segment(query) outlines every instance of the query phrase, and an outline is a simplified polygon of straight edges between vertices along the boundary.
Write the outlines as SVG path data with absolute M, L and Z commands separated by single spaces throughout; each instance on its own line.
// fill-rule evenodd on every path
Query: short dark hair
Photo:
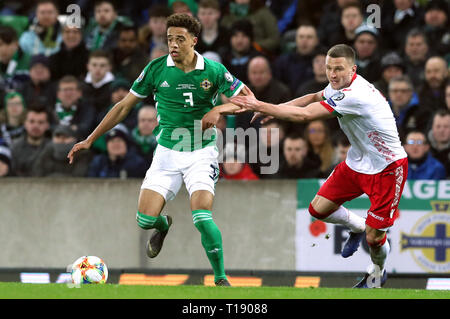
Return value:
M 426 33 L 421 29 L 417 27 L 415 28 L 410 29 L 410 30 L 407 34 L 405 40 L 405 45 L 407 40 L 412 37 L 422 37 L 427 44 L 428 44 L 428 39 Z
M 119 29 L 119 34 L 123 32 L 132 32 L 138 37 L 139 32 L 137 27 L 134 25 L 122 25 Z
M 38 102 L 33 102 L 26 110 L 25 116 L 25 120 L 27 118 L 28 114 L 32 112 L 37 113 L 42 113 L 46 114 L 47 123 L 48 122 L 50 122 L 51 118 L 50 114 L 47 108 L 42 104 Z
M 198 5 L 200 9 L 201 8 L 210 8 L 215 9 L 219 11 L 220 11 L 220 4 L 218 0 L 200 0 Z
M 63 83 L 75 83 L 77 85 L 77 89 L 80 90 L 82 89 L 81 83 L 80 82 L 75 76 L 71 75 L 64 75 L 58 82 L 58 88 Z
M 187 31 L 196 37 L 198 37 L 200 33 L 201 29 L 201 25 L 199 21 L 195 18 L 187 14 L 181 13 L 183 14 L 173 14 L 167 18 L 167 28 L 172 27 L 179 27 L 187 29 Z
M 111 65 L 111 57 L 109 53 L 109 52 L 102 50 L 98 49 L 100 50 L 95 50 L 90 53 L 89 56 L 89 60 L 91 60 L 93 58 L 106 58 Z
M 15 29 L 9 26 L 0 26 L 0 40 L 5 43 L 8 44 L 19 41 L 18 40 L 18 38 L 17 33 Z
M 434 122 L 434 119 L 438 116 L 442 117 L 449 116 L 450 116 L 450 110 L 446 109 L 438 109 L 433 115 L 432 119 Z
M 343 57 L 350 61 L 352 65 L 355 63 L 356 58 L 356 54 L 354 50 L 351 46 L 344 44 L 337 44 L 330 48 L 327 53 L 327 56 L 334 58 L 338 58 Z
M 346 4 L 340 9 L 341 13 L 341 15 L 343 11 L 349 8 L 357 8 L 361 14 L 362 15 L 363 15 L 363 11 L 361 7 L 361 6 L 358 1 L 354 1 L 356 2 L 351 2 Z
M 166 18 L 170 16 L 172 12 L 166 5 L 156 4 L 157 5 L 152 5 L 149 9 L 148 13 L 150 19 L 154 17 L 164 17 Z
M 285 140 L 288 139 L 295 140 L 302 139 L 307 145 L 307 141 L 304 135 L 299 132 L 295 131 L 294 131 L 285 136 Z
M 96 0 L 94 3 L 94 8 L 95 8 L 104 3 L 106 3 L 110 4 L 113 8 L 114 11 L 118 10 L 115 8 L 117 7 L 115 1 L 111 0 Z
M 38 0 L 36 3 L 36 9 L 39 5 L 44 4 L 50 3 L 51 4 L 59 11 L 59 7 L 58 3 L 54 0 Z

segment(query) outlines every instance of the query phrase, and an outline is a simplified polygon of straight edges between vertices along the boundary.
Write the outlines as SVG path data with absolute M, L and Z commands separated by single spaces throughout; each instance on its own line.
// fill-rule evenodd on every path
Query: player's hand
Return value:
M 260 109 L 260 101 L 256 99 L 256 97 L 252 94 L 253 95 L 241 96 L 232 97 L 231 102 L 234 104 L 246 110 L 254 111 L 258 112 Z
M 91 145 L 88 141 L 84 140 L 80 142 L 75 144 L 69 152 L 67 156 L 67 157 L 69 160 L 69 164 L 72 164 L 74 157 L 75 154 L 80 151 L 85 149 L 89 149 Z
M 260 112 L 255 112 L 250 122 L 251 123 L 255 122 L 257 119 L 263 117 L 260 123 L 263 124 L 274 118 L 273 116 L 267 116 L 264 114 Z
M 215 126 L 218 122 L 220 118 L 220 114 L 217 110 L 213 109 L 212 110 L 205 114 L 202 119 L 201 121 L 202 125 L 202 131 L 206 130 Z

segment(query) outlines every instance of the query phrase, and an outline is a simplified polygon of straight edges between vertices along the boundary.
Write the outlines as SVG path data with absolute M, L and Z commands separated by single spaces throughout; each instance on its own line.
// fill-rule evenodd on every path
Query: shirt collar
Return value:
M 203 70 L 204 68 L 204 60 L 203 56 L 196 51 L 194 50 L 195 55 L 196 53 L 197 59 L 195 69 Z M 170 54 L 169 54 L 167 58 L 167 65 L 168 67 L 172 67 L 176 65 L 175 64 Z

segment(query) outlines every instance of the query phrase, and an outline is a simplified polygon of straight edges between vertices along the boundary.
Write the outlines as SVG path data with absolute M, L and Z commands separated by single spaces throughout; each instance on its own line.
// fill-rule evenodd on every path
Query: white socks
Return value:
M 390 245 L 387 239 L 384 244 L 382 246 L 376 247 L 369 246 L 371 260 L 374 265 L 379 267 L 381 271 L 382 269 L 383 271 L 385 263 L 388 253 L 389 255 L 390 249 Z
M 352 232 L 359 233 L 365 231 L 365 219 L 353 213 L 343 206 L 339 206 L 339 208 L 334 212 L 327 217 L 321 220 L 328 223 L 341 224 L 349 228 Z

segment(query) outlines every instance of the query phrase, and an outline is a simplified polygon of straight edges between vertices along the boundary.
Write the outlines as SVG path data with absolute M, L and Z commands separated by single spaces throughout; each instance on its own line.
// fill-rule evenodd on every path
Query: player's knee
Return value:
M 385 233 L 381 235 L 371 232 L 367 232 L 366 235 L 366 240 L 369 246 L 373 248 L 377 248 L 383 246 L 387 239 L 387 234 Z
M 316 217 L 314 218 L 321 219 L 326 218 L 329 214 L 322 213 L 316 210 L 312 204 L 311 202 L 308 209 L 308 210 L 311 216 Z

